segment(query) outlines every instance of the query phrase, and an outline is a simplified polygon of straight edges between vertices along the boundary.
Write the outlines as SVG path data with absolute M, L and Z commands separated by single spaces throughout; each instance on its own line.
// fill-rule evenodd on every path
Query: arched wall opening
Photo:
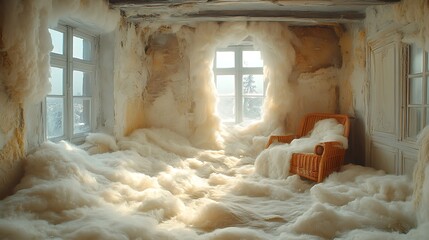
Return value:
M 264 73 L 267 88 L 262 119 L 244 128 L 239 127 L 241 136 L 266 136 L 274 132 L 290 132 L 295 130 L 301 116 L 308 112 L 320 111 L 327 112 L 334 112 L 338 110 L 338 75 L 341 59 L 337 33 L 331 28 L 314 28 L 326 36 L 310 38 L 306 35 L 315 29 L 302 27 L 290 27 L 285 23 L 263 22 L 232 22 L 222 23 L 208 22 L 187 26 L 175 26 L 154 31 L 146 36 L 147 44 L 144 58 L 148 69 L 148 80 L 143 94 L 145 123 L 146 127 L 166 128 L 185 136 L 196 146 L 204 148 L 222 148 L 227 137 L 236 134 L 225 129 L 216 113 L 217 98 L 213 72 L 213 62 L 216 50 L 240 42 L 249 36 L 253 39 L 254 47 L 261 52 L 264 63 Z

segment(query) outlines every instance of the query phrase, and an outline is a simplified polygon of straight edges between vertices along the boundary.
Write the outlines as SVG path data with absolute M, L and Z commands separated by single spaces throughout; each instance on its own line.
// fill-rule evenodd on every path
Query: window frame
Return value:
M 421 50 L 422 56 L 421 62 L 422 66 L 421 72 L 417 73 L 411 73 L 411 52 L 412 54 L 411 47 L 418 47 L 414 44 L 408 44 L 405 46 L 405 50 L 406 62 L 404 72 L 404 96 L 403 101 L 404 105 L 403 110 L 403 140 L 412 144 L 415 144 L 417 141 L 418 134 L 425 126 L 429 119 L 429 94 L 428 90 L 429 84 L 429 52 L 421 48 L 417 48 Z M 420 77 L 422 81 L 421 90 L 421 103 L 411 103 L 411 79 L 416 79 Z M 410 133 L 411 122 L 410 119 L 410 109 L 421 109 L 420 126 L 413 126 L 417 129 L 416 132 L 416 136 L 411 136 Z
M 46 100 L 50 97 L 60 97 L 57 95 L 51 95 L 48 93 L 44 99 L 43 104 L 44 130 L 44 139 L 56 142 L 62 140 L 67 140 L 74 143 L 83 142 L 87 134 L 95 129 L 97 112 L 95 106 L 98 94 L 97 74 L 98 52 L 98 45 L 99 37 L 96 35 L 82 29 L 61 23 L 55 27 L 49 28 L 53 30 L 63 32 L 63 54 L 60 54 L 52 52 L 50 54 L 50 67 L 59 67 L 63 69 L 63 93 L 62 97 L 64 102 L 63 107 L 64 127 L 62 136 L 54 137 L 48 137 L 48 128 L 47 115 L 48 113 Z M 76 99 L 82 99 L 89 100 L 89 131 L 74 133 L 75 129 L 74 122 L 74 114 L 73 101 Z M 89 87 L 91 90 L 90 96 L 74 96 L 73 89 L 73 71 L 81 71 L 88 74 L 90 83 Z M 77 37 L 85 39 L 89 41 L 91 46 L 91 60 L 80 59 L 73 56 L 73 37 Z
M 213 65 L 213 69 L 214 79 L 215 86 L 217 86 L 217 75 L 234 75 L 235 81 L 235 90 L 234 95 L 230 95 L 235 97 L 235 122 L 221 120 L 224 124 L 237 124 L 245 122 L 243 109 L 244 99 L 245 96 L 252 96 L 249 94 L 245 94 L 243 91 L 243 76 L 248 75 L 262 75 L 264 79 L 263 84 L 263 94 L 256 94 L 252 97 L 262 98 L 262 107 L 265 101 L 267 84 L 265 80 L 264 70 L 264 66 L 260 67 L 243 67 L 243 51 L 261 51 L 254 48 L 253 45 L 246 44 L 244 45 L 233 45 L 223 48 L 219 48 L 215 50 Z M 234 56 L 235 60 L 233 68 L 217 68 L 216 65 L 217 56 L 217 52 L 234 52 Z M 229 97 L 227 95 L 223 95 L 220 97 Z M 218 93 L 216 97 L 219 97 Z

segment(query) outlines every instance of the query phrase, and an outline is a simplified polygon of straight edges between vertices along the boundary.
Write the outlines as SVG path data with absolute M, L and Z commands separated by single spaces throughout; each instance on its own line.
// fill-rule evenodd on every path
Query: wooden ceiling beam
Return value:
M 248 10 L 247 10 L 228 10 L 224 11 L 204 11 L 196 13 L 184 14 L 181 16 L 194 18 L 205 17 L 205 18 L 210 17 L 216 18 L 221 17 L 228 17 L 259 18 L 283 18 L 306 19 L 342 19 L 357 20 L 361 20 L 365 18 L 365 14 L 363 13 L 351 11 L 332 12 L 310 11 L 287 11 L 283 10 L 275 11 Z
M 111 7 L 121 9 L 123 16 L 129 20 L 134 22 L 141 21 L 184 21 L 188 20 L 197 21 L 234 21 L 238 20 L 259 21 L 277 21 L 336 22 L 341 23 L 361 21 L 365 18 L 365 8 L 369 6 L 387 4 L 399 2 L 401 0 L 296 0 L 195 0 L 109 0 Z
M 165 6 L 174 5 L 184 4 L 195 3 L 205 3 L 209 0 L 109 0 L 109 4 L 115 6 L 136 6 L 141 7 L 155 5 L 167 5 Z
M 402 0 L 350 0 L 346 1 L 342 0 L 310 0 L 306 1 L 298 0 L 262 0 L 258 1 L 252 0 L 109 0 L 109 4 L 113 6 L 133 6 L 148 7 L 152 5 L 161 5 L 168 6 L 172 5 L 191 4 L 209 4 L 213 5 L 222 4 L 233 4 L 242 5 L 252 3 L 272 3 L 278 5 L 286 6 L 291 5 L 297 6 L 302 5 L 302 6 L 315 5 L 333 5 L 342 6 L 365 5 L 378 5 L 394 3 L 400 2 Z
M 298 25 L 330 23 L 349 23 L 362 21 L 365 17 L 365 13 L 355 12 L 325 12 L 303 11 L 299 12 L 293 11 L 204 11 L 202 12 L 185 14 L 171 15 L 165 19 L 161 15 L 155 14 L 138 14 L 126 17 L 131 22 L 147 21 L 168 22 L 211 21 L 267 21 L 288 22 L 293 23 Z

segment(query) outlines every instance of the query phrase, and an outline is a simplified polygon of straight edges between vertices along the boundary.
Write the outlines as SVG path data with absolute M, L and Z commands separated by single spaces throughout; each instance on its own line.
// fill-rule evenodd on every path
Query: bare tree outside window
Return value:
M 255 81 L 253 75 L 248 75 L 243 77 L 243 93 L 244 97 L 243 102 L 243 114 L 245 118 L 256 119 L 260 118 L 261 116 L 261 111 L 262 103 L 260 98 L 258 97 L 253 97 L 251 96 L 257 94 Z
M 255 81 L 253 75 L 248 75 L 243 78 L 243 91 L 245 94 L 249 94 L 256 93 L 256 88 Z

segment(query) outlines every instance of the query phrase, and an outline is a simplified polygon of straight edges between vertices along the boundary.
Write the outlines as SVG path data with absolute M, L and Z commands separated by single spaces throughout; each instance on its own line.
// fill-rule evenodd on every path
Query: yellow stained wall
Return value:
M 119 11 L 110 9 L 106 1 L 102 0 L 87 1 L 82 0 L 55 1 L 51 0 L 16 0 L 12 1 L 0 1 L 0 199 L 11 192 L 23 173 L 22 168 L 22 160 L 28 150 L 38 146 L 44 140 L 42 135 L 43 129 L 41 117 L 42 112 L 40 102 L 50 90 L 49 76 L 50 72 L 50 53 L 52 45 L 48 28 L 56 26 L 60 17 L 64 17 L 63 21 L 69 21 L 75 24 L 82 24 L 73 22 L 73 18 L 86 23 L 93 29 L 97 29 L 101 32 L 114 30 L 120 17 Z
M 6 195 L 10 194 L 13 188 L 19 181 L 23 173 L 22 164 L 22 159 L 25 155 L 24 144 L 24 133 L 25 129 L 24 127 L 23 110 L 20 106 L 16 119 L 14 128 L 12 136 L 0 151 L 0 199 L 4 198 Z

